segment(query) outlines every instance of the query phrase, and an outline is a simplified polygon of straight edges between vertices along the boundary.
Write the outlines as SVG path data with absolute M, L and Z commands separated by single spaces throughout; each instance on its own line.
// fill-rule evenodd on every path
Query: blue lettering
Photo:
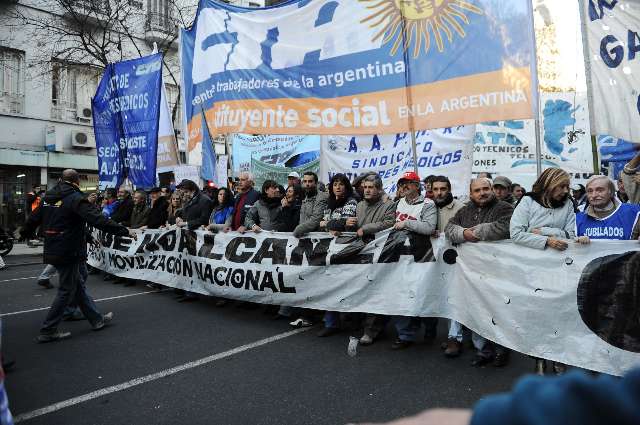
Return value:
M 614 43 L 620 43 L 613 35 L 607 35 L 602 39 L 600 49 L 600 54 L 603 60 L 607 66 L 611 68 L 615 68 L 619 66 L 622 61 L 624 57 L 624 49 L 621 45 L 616 46 L 609 51 L 608 49 L 608 45 Z

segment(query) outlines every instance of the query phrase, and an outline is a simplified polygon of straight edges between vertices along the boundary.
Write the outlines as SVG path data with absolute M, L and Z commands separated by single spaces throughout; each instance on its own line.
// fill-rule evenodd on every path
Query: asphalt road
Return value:
M 217 309 L 209 299 L 187 304 L 176 303 L 172 291 L 154 292 L 142 285 L 130 287 L 104 282 L 100 276 L 90 276 L 88 288 L 102 312 L 114 311 L 114 324 L 99 332 L 93 332 L 86 321 L 62 323 L 61 329 L 72 331 L 72 339 L 49 344 L 36 344 L 34 339 L 56 291 L 39 288 L 35 280 L 43 266 L 27 265 L 0 270 L 0 310 L 3 314 L 5 356 L 18 361 L 6 380 L 11 410 L 20 423 L 53 425 L 146 424 L 338 424 L 366 421 L 385 421 L 412 414 L 431 407 L 470 407 L 484 395 L 509 390 L 517 379 L 532 369 L 532 359 L 515 354 L 506 368 L 471 368 L 472 349 L 468 349 L 457 359 L 445 359 L 438 345 L 446 338 L 445 321 L 441 319 L 438 342 L 432 345 L 420 343 L 401 352 L 389 349 L 396 333 L 389 327 L 385 337 L 369 347 L 359 347 L 357 357 L 347 356 L 348 332 L 322 339 L 315 336 L 316 328 L 293 334 L 287 322 L 270 320 L 258 310 L 246 310 L 230 306 Z M 22 259 L 13 257 L 13 264 Z

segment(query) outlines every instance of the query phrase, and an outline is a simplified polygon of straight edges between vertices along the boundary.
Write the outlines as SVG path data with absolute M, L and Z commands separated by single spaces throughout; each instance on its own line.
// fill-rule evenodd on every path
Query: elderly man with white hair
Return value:
M 640 205 L 623 203 L 617 198 L 614 182 L 606 176 L 597 175 L 590 178 L 586 185 L 586 194 L 588 201 L 588 206 L 584 211 L 577 214 L 576 218 L 577 236 L 592 239 L 638 240 L 640 234 Z
M 257 202 L 260 198 L 260 193 L 253 188 L 254 184 L 254 179 L 251 173 L 247 172 L 243 172 L 239 174 L 238 189 L 238 193 L 236 196 L 234 203 L 234 209 L 232 221 L 232 230 L 245 231 L 245 226 L 244 226 L 246 214 L 256 201 Z

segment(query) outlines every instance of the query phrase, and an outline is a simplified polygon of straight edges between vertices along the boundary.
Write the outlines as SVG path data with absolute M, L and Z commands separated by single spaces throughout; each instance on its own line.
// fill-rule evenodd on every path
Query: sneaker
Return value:
M 372 345 L 374 342 L 374 338 L 367 334 L 364 334 L 359 340 L 360 345 L 367 346 Z
M 414 344 L 414 342 L 412 341 L 402 340 L 398 338 L 393 343 L 391 347 L 392 350 L 402 350 L 408 348 Z
M 41 334 L 35 339 L 39 343 L 44 343 L 53 342 L 69 338 L 72 334 L 69 332 L 64 332 L 56 331 L 56 332 L 49 334 Z
M 112 322 L 114 315 L 112 312 L 108 312 L 110 313 L 107 313 L 102 316 L 102 320 L 97 324 L 93 326 L 93 330 L 96 331 L 102 330 L 106 326 L 111 322 Z
M 63 315 L 63 320 L 66 321 L 80 321 L 85 319 L 85 317 L 81 311 L 77 310 L 72 314 L 64 316 Z
M 329 328 L 323 327 L 317 334 L 318 337 L 326 337 L 331 336 L 340 332 L 340 329 L 338 328 Z
M 460 356 L 460 355 L 462 351 L 462 343 L 458 341 L 455 339 L 449 339 L 446 343 L 446 347 L 444 351 L 444 356 L 450 358 L 454 358 Z
M 297 328 L 309 327 L 314 326 L 312 322 L 303 318 L 299 318 L 288 324 L 291 326 Z
M 510 353 L 509 349 L 500 346 L 500 348 L 496 347 L 496 352 L 495 357 L 493 362 L 493 366 L 498 367 L 503 367 L 507 365 L 509 360 L 509 353 Z
M 160 285 L 153 283 L 147 283 L 146 286 L 147 287 L 154 290 L 158 290 L 160 289 Z
M 43 287 L 46 289 L 50 289 L 54 288 L 49 279 L 44 279 L 42 280 L 38 280 L 37 283 L 38 285 Z

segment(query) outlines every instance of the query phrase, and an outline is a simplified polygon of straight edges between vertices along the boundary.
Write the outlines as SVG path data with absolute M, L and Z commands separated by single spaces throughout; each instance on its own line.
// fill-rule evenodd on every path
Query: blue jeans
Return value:
M 98 310 L 93 300 L 86 292 L 85 283 L 87 276 L 86 264 L 83 262 L 76 262 L 71 264 L 55 265 L 59 275 L 59 286 L 57 294 L 50 308 L 46 318 L 40 330 L 41 334 L 51 334 L 56 332 L 58 325 L 65 315 L 69 306 L 77 306 L 82 312 L 92 326 L 99 324 L 102 319 L 102 315 Z
M 413 317 L 397 316 L 395 319 L 395 325 L 398 335 L 398 339 L 405 341 L 409 341 L 414 342 L 416 339 L 416 335 L 420 329 L 422 322 L 424 322 L 426 328 L 425 335 L 435 335 L 438 321 L 438 319 L 429 317 L 425 318 L 417 317 Z
M 3 381 L 0 381 L 0 425 L 13 425 L 13 421 L 11 413 L 8 406 L 8 400 L 6 392 Z
M 47 264 L 43 270 L 38 278 L 39 281 L 46 280 L 50 280 L 56 273 L 56 267 L 50 264 Z

